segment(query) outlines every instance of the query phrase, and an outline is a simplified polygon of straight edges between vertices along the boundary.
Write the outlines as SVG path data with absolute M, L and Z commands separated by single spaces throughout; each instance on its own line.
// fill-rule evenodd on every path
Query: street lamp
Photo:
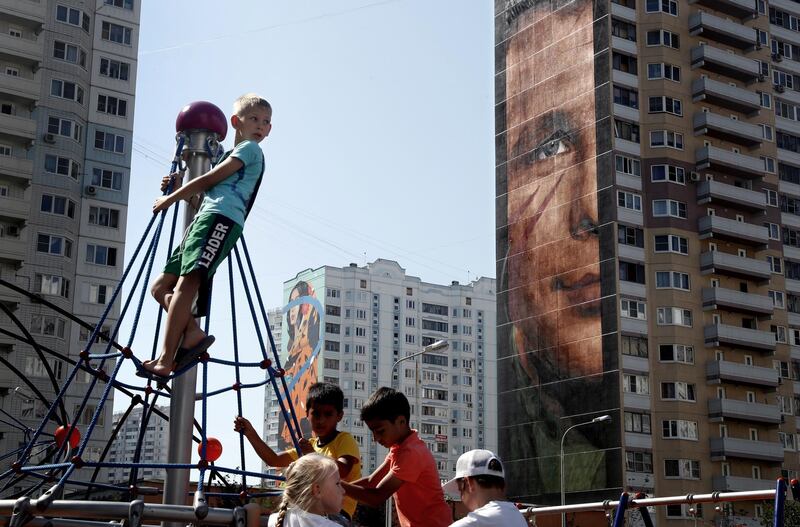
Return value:
M 600 422 L 606 422 L 611 420 L 611 416 L 606 414 L 595 418 L 590 421 L 576 424 L 568 428 L 562 435 L 560 445 L 560 490 L 561 506 L 565 506 L 565 494 L 564 459 L 564 441 L 569 431 L 575 428 Z M 562 527 L 566 527 L 566 514 L 562 511 L 561 515 L 562 523 Z
M 445 340 L 438 340 L 426 346 L 420 351 L 401 358 L 393 363 L 390 374 L 392 379 L 392 383 L 394 386 L 394 372 L 398 365 L 402 362 L 430 352 L 444 350 L 449 347 L 449 343 Z M 390 497 L 386 502 L 385 506 L 386 508 L 385 523 L 386 527 L 391 527 L 392 523 L 392 498 Z M 415 384 L 415 394 L 418 389 L 418 380 Z M 415 408 L 417 415 L 418 420 L 420 417 L 418 408 Z M 419 406 L 416 403 L 415 407 Z

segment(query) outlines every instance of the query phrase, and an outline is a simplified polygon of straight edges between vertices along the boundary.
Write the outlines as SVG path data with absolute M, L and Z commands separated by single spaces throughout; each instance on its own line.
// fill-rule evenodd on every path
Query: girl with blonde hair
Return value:
M 341 487 L 338 467 L 335 461 L 327 457 L 316 454 L 307 454 L 290 464 L 285 471 L 285 484 L 284 493 L 278 511 L 269 516 L 268 527 L 339 527 L 339 525 L 326 517 L 327 514 L 337 514 L 341 509 L 345 490 Z

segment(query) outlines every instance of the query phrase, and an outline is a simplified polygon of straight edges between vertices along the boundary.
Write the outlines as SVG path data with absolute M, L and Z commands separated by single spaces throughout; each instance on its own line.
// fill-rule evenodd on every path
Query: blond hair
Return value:
M 233 113 L 238 116 L 242 116 L 246 112 L 256 107 L 261 107 L 265 108 L 271 112 L 272 108 L 268 101 L 255 93 L 248 93 L 239 97 L 234 101 L 233 108 Z
M 320 484 L 326 479 L 338 471 L 338 466 L 335 461 L 328 457 L 312 453 L 301 457 L 289 465 L 285 471 L 285 486 L 283 496 L 277 514 L 276 527 L 283 527 L 284 520 L 289 506 L 307 511 L 312 506 L 315 498 L 312 490 L 313 484 Z

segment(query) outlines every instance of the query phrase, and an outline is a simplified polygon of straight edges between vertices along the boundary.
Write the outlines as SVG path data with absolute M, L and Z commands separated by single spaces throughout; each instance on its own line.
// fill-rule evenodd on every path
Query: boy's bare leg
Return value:
M 174 292 L 168 300 L 164 295 L 164 301 L 167 305 L 167 316 L 164 340 L 161 355 L 153 362 L 149 361 L 143 364 L 144 368 L 158 375 L 167 376 L 171 373 L 177 350 L 181 337 L 192 323 L 202 335 L 206 335 L 199 328 L 191 313 L 191 307 L 195 296 L 201 284 L 201 277 L 199 272 L 193 272 L 178 278 Z M 185 346 L 191 346 L 202 340 L 202 336 L 194 344 L 190 341 L 185 342 Z
M 168 313 L 170 303 L 174 294 L 174 290 L 178 281 L 179 277 L 173 274 L 163 273 L 155 280 L 151 286 L 151 294 L 162 307 Z M 190 317 L 188 322 L 183 332 L 183 347 L 188 348 L 192 348 L 202 341 L 207 336 L 201 328 L 194 317 Z
M 256 503 L 249 503 L 244 506 L 246 513 L 246 527 L 261 527 L 261 507 Z

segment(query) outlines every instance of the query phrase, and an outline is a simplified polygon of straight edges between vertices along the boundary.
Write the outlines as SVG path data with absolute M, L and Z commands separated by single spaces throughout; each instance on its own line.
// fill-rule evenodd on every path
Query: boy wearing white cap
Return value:
M 527 522 L 515 505 L 506 500 L 504 472 L 501 462 L 491 451 L 476 449 L 461 455 L 457 461 L 455 477 L 443 485 L 444 493 L 451 495 L 460 495 L 462 502 L 471 512 L 465 517 L 453 523 L 450 527 L 487 527 L 492 526 L 515 527 L 527 527 Z

